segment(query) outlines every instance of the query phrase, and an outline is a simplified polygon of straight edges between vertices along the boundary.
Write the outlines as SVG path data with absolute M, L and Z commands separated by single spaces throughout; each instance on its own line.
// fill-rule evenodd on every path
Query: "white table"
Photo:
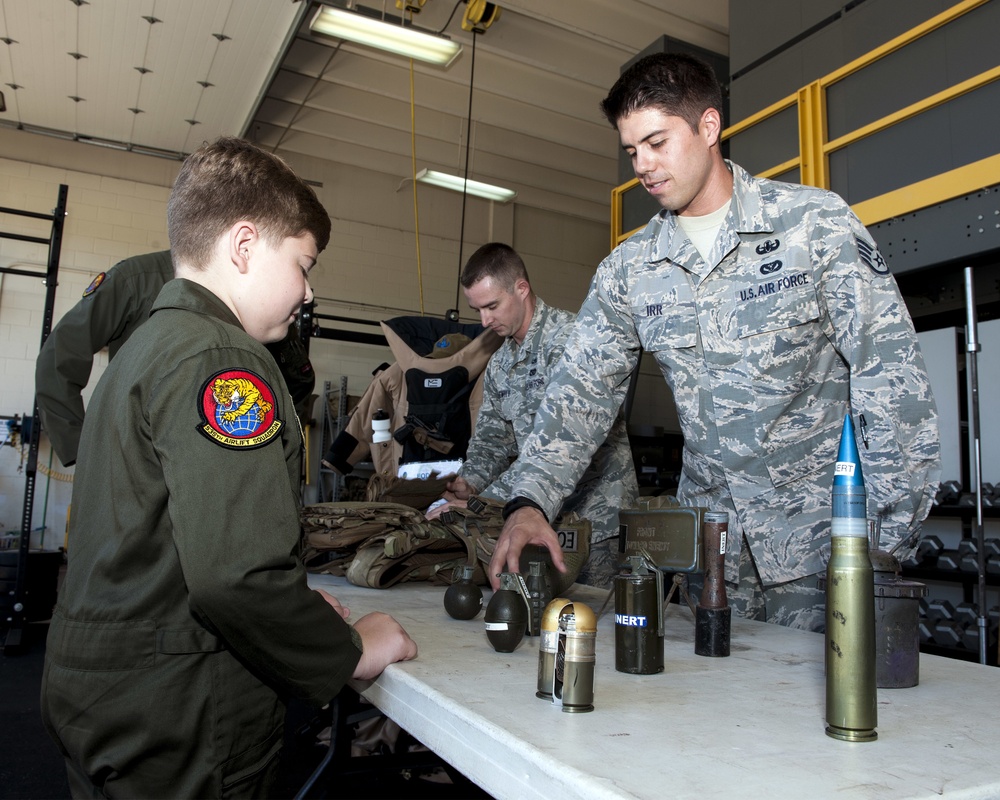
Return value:
M 878 692 L 878 741 L 866 743 L 845 743 L 825 735 L 824 636 L 733 618 L 731 657 L 711 658 L 695 656 L 693 618 L 687 607 L 671 606 L 667 618 L 665 672 L 647 677 L 615 671 L 613 602 L 598 624 L 594 712 L 571 715 L 536 697 L 538 639 L 526 637 L 513 654 L 496 653 L 486 639 L 482 614 L 472 621 L 454 621 L 443 611 L 443 587 L 407 583 L 384 590 L 363 589 L 331 576 L 310 576 L 310 585 L 324 587 L 352 609 L 352 619 L 377 609 L 396 616 L 420 647 L 417 660 L 390 666 L 377 681 L 354 687 L 407 731 L 497 798 L 555 800 L 566 798 L 869 798 L 1000 798 L 1000 668 L 921 654 L 919 686 Z M 605 593 L 575 584 L 567 595 L 598 610 Z

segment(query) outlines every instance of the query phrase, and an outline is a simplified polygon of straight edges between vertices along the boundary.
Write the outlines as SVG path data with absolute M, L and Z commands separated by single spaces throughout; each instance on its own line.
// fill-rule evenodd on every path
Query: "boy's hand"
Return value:
M 345 620 L 349 618 L 350 614 L 350 608 L 344 606 L 332 595 L 321 589 L 315 589 L 331 607 Z
M 417 645 L 394 618 L 382 612 L 374 612 L 361 617 L 354 625 L 355 630 L 361 635 L 363 646 L 363 654 L 355 669 L 352 677 L 361 680 L 371 680 L 379 676 L 386 666 L 392 663 L 414 659 L 417 655 Z

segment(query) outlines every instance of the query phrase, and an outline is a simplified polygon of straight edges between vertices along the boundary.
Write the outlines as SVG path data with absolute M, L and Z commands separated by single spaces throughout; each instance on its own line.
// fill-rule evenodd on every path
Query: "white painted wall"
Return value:
M 420 263 L 419 272 L 412 183 L 380 173 L 289 153 L 288 160 L 301 176 L 322 185 L 316 191 L 333 219 L 333 238 L 312 275 L 318 312 L 374 321 L 408 313 L 440 316 L 455 305 L 459 266 L 480 245 L 491 240 L 507 241 L 523 255 L 535 290 L 550 304 L 576 310 L 582 301 L 596 266 L 609 250 L 609 227 L 555 212 L 513 205 L 499 206 L 473 198 L 467 200 L 461 256 L 462 197 L 444 190 L 421 187 L 418 194 Z M 61 259 L 54 322 L 76 303 L 93 277 L 125 257 L 167 248 L 165 208 L 180 163 L 0 128 L 0 206 L 51 214 L 60 184 L 68 184 L 68 210 Z M 40 345 L 45 288 L 40 279 L 0 274 L 0 416 L 31 413 L 34 395 L 34 361 Z M 73 468 L 63 468 L 42 435 L 34 500 L 32 546 L 59 547 L 63 544 L 71 497 Z M 387 348 L 314 339 L 311 351 L 318 388 L 347 374 L 349 394 L 361 394 L 367 388 L 372 368 L 393 358 Z M 24 495 L 23 450 L 0 446 L 0 534 L 20 531 Z M 645 378 L 633 421 L 676 431 L 669 394 L 655 370 Z M 0 266 L 45 271 L 47 247 L 0 238 Z M 49 222 L 0 213 L 0 231 L 48 237 Z M 106 366 L 106 352 L 97 357 L 88 395 Z M 461 300 L 462 321 L 475 321 Z M 310 439 L 318 447 L 318 431 Z M 7 430 L 0 424 L 0 441 Z

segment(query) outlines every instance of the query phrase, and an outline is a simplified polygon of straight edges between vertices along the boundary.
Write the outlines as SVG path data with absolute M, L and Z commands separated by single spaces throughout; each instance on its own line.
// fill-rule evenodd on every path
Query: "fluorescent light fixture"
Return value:
M 323 5 L 310 22 L 310 31 L 355 42 L 433 64 L 449 66 L 462 49 L 461 44 L 444 37 L 343 9 Z
M 517 193 L 512 190 L 472 180 L 466 180 L 460 177 L 428 169 L 424 169 L 416 174 L 416 180 L 423 183 L 460 192 L 486 199 L 504 203 L 511 201 L 516 197 Z

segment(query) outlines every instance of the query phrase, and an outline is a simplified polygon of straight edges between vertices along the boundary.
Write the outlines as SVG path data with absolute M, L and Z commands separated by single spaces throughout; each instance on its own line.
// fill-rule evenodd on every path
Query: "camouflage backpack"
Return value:
M 422 580 L 444 585 L 455 581 L 458 567 L 470 564 L 476 566 L 475 581 L 483 586 L 488 583 L 485 568 L 488 564 L 503 526 L 500 502 L 471 497 L 468 508 L 452 508 L 434 520 L 427 520 L 419 510 L 403 504 L 365 502 L 323 503 L 306 506 L 301 513 L 304 536 L 303 560 L 308 571 L 346 576 L 352 584 L 376 588 L 387 588 L 399 582 Z M 556 591 L 562 591 L 572 583 L 589 555 L 590 523 L 571 513 L 556 522 L 556 529 L 570 546 L 564 548 L 568 571 L 564 574 L 553 570 L 548 552 L 533 546 L 525 549 L 521 559 L 522 571 L 526 573 L 529 560 L 546 561 Z

